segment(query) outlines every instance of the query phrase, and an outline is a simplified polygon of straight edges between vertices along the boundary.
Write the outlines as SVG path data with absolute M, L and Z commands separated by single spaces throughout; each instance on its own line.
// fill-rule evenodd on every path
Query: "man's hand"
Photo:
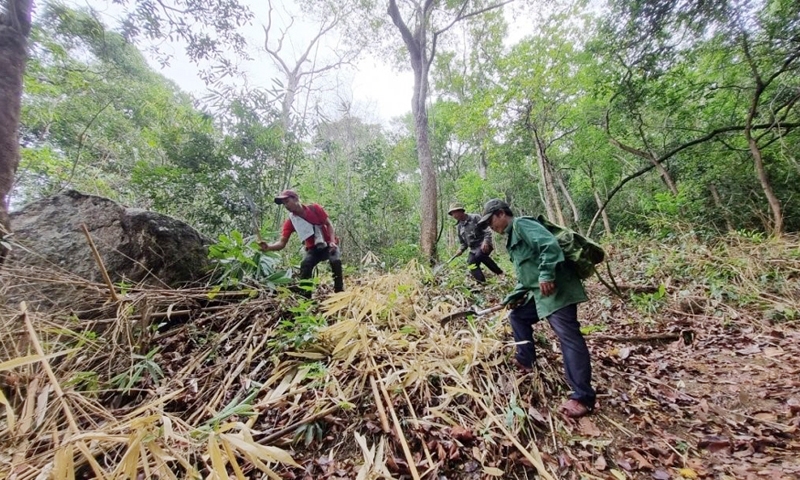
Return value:
M 265 251 L 269 251 L 268 243 L 262 240 L 258 242 L 258 247 L 259 245 L 260 250 Z
M 491 244 L 484 242 L 482 244 L 480 248 L 483 253 L 487 255 L 491 253 L 493 248 Z
M 328 245 L 330 254 L 334 254 L 338 248 L 338 245 L 334 242 L 329 242 Z
M 513 300 L 506 304 L 506 308 L 510 310 L 513 310 L 523 305 L 525 300 L 524 296 Z
M 554 281 L 548 281 L 546 282 L 540 282 L 539 287 L 540 285 L 540 290 L 542 295 L 546 297 L 551 295 L 551 294 L 555 293 L 556 289 L 556 285 Z

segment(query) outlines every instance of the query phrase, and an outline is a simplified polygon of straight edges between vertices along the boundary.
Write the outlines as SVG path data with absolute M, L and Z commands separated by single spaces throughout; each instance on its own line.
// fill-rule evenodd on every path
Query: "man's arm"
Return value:
M 325 223 L 326 228 L 327 228 L 330 235 L 331 241 L 329 244 L 330 247 L 335 248 L 337 247 L 335 230 L 333 225 L 329 218 L 326 218 Z
M 481 251 L 485 254 L 490 254 L 493 249 L 493 238 L 491 229 L 487 227 L 484 231 L 484 236 L 483 241 L 481 247 Z
M 468 248 L 468 246 L 463 229 L 462 229 L 460 224 L 457 224 L 457 235 L 459 239 L 460 245 L 459 250 L 455 253 L 454 258 L 459 256 L 463 254 Z
M 259 246 L 262 251 L 277 251 L 282 250 L 286 246 L 288 241 L 288 237 L 282 237 L 275 242 L 269 244 L 264 241 L 259 242 Z
M 539 268 L 539 282 L 540 290 L 543 296 L 548 296 L 555 293 L 557 287 L 555 284 L 555 276 L 556 266 L 564 260 L 563 252 L 555 236 L 539 223 L 533 220 L 525 222 L 517 222 L 517 225 L 521 227 L 519 232 L 521 237 L 540 252 L 537 259 Z

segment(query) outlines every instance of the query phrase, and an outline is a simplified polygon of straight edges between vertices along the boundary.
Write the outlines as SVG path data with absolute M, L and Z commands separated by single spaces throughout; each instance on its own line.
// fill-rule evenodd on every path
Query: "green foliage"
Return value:
M 649 315 L 655 315 L 666 304 L 667 296 L 666 287 L 662 284 L 660 284 L 657 291 L 653 293 L 632 294 L 631 299 L 636 307 L 643 313 Z
M 69 379 L 61 386 L 65 388 L 73 388 L 84 393 L 95 394 L 100 390 L 100 383 L 98 374 L 93 371 L 78 371 L 73 373 Z
M 302 300 L 297 306 L 289 308 L 289 312 L 293 314 L 291 318 L 281 320 L 276 329 L 273 337 L 266 343 L 270 348 L 276 351 L 282 351 L 289 348 L 296 350 L 300 349 L 314 341 L 319 330 L 327 325 L 325 318 L 320 315 L 312 313 L 314 309 L 314 303 L 310 300 Z
M 210 429 L 215 429 L 223 422 L 234 416 L 239 417 L 247 417 L 257 414 L 253 408 L 253 403 L 260 390 L 263 385 L 258 382 L 251 382 L 251 386 L 247 394 L 243 399 L 240 395 L 236 395 L 233 399 L 211 418 L 198 428 L 198 432 L 204 432 Z
M 160 367 L 155 361 L 154 358 L 157 353 L 159 348 L 155 347 L 145 355 L 132 354 L 132 360 L 133 362 L 127 370 L 111 378 L 110 383 L 124 394 L 129 393 L 144 377 L 148 373 L 150 380 L 154 383 L 158 383 L 163 377 L 163 372 Z
M 272 252 L 262 252 L 254 238 L 244 238 L 240 232 L 234 230 L 228 235 L 220 234 L 218 243 L 209 246 L 209 256 L 216 266 L 215 272 L 217 281 L 222 287 L 237 287 L 241 285 L 256 285 L 274 289 L 279 285 L 290 283 L 288 272 L 276 269 L 280 262 L 280 258 Z

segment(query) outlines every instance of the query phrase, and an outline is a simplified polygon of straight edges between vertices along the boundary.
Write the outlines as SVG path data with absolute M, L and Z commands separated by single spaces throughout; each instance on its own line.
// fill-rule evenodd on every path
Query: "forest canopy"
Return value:
M 630 230 L 663 236 L 682 229 L 714 234 L 734 230 L 778 233 L 800 229 L 798 140 L 800 85 L 800 16 L 796 2 L 779 0 L 762 2 L 610 2 L 601 10 L 582 4 L 558 5 L 517 42 L 508 41 L 506 18 L 494 10 L 456 23 L 457 36 L 443 37 L 431 59 L 428 136 L 434 167 L 440 241 L 449 202 L 459 201 L 475 212 L 490 197 L 504 197 L 523 213 L 543 213 L 555 221 L 594 235 Z M 126 31 L 113 30 L 94 12 L 51 3 L 44 5 L 34 22 L 21 119 L 22 157 L 11 203 L 16 206 L 70 187 L 176 216 L 213 236 L 233 230 L 252 231 L 252 201 L 266 230 L 276 230 L 280 213 L 271 202 L 271 195 L 288 186 L 326 207 L 339 224 L 352 259 L 371 252 L 400 263 L 416 255 L 422 191 L 414 113 L 386 125 L 370 124 L 348 108 L 329 114 L 310 114 L 298 95 L 287 110 L 280 88 L 233 90 L 220 97 L 194 99 L 151 67 Z M 405 52 L 395 43 L 400 67 Z

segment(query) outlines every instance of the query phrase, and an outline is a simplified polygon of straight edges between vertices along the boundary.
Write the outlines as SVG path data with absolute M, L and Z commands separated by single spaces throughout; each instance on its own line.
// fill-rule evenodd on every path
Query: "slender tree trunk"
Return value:
M 712 197 L 714 204 L 717 209 L 722 215 L 726 225 L 727 231 L 733 231 L 734 229 L 729 213 L 727 209 L 722 202 L 717 188 L 714 183 L 709 183 L 708 187 Z
M 482 180 L 486 180 L 487 177 L 488 163 L 486 156 L 486 150 L 483 148 L 481 148 L 478 164 L 478 172 L 479 176 Z
M 533 131 L 537 154 L 538 163 L 543 184 L 546 202 L 546 209 L 549 220 L 565 225 L 566 224 L 555 187 L 552 173 L 543 143 L 539 137 L 538 132 L 534 129 Z
M 579 233 L 582 233 L 579 222 L 580 218 L 579 212 L 575 203 L 568 189 L 567 188 L 560 171 L 555 171 L 554 174 L 558 183 L 560 189 L 571 209 L 573 216 L 573 222 L 576 229 L 578 229 Z
M 763 87 L 758 85 L 754 94 L 750 109 L 748 115 L 744 132 L 754 163 L 755 171 L 763 192 L 767 200 L 772 217 L 771 233 L 776 236 L 780 236 L 783 231 L 783 225 L 784 219 L 781 204 L 774 192 L 767 172 L 765 166 L 762 154 L 756 140 L 752 134 L 752 122 L 757 113 L 758 104 L 760 96 L 763 91 Z
M 11 231 L 10 219 L 8 211 L 8 202 L 19 160 L 19 128 L 24 69 L 27 56 L 27 40 L 31 27 L 31 18 L 32 0 L 5 0 L 4 11 L 0 16 L 0 239 Z M 0 265 L 4 261 L 8 252 L 0 245 Z
M 753 74 L 755 82 L 755 89 L 745 122 L 744 135 L 753 158 L 756 174 L 768 203 L 772 219 L 771 234 L 779 237 L 783 232 L 784 219 L 781 204 L 772 187 L 764 162 L 761 150 L 752 134 L 753 130 L 753 123 L 757 116 L 761 96 L 772 81 L 780 75 L 788 70 L 792 63 L 800 56 L 800 52 L 795 52 L 786 59 L 781 70 L 774 73 L 765 80 L 759 73 L 758 68 L 751 55 L 747 36 L 743 33 L 741 39 L 743 51 Z
M 662 163 L 658 162 L 656 158 L 652 155 L 648 155 L 649 160 L 654 166 L 658 172 L 667 187 L 672 194 L 672 195 L 677 196 L 679 192 L 678 191 L 676 184 L 674 180 L 669 172 Z
M 596 204 L 601 211 L 601 215 L 605 233 L 606 237 L 607 236 L 611 235 L 611 231 L 609 218 L 606 209 L 603 208 L 603 202 L 597 190 L 593 188 L 593 193 Z

